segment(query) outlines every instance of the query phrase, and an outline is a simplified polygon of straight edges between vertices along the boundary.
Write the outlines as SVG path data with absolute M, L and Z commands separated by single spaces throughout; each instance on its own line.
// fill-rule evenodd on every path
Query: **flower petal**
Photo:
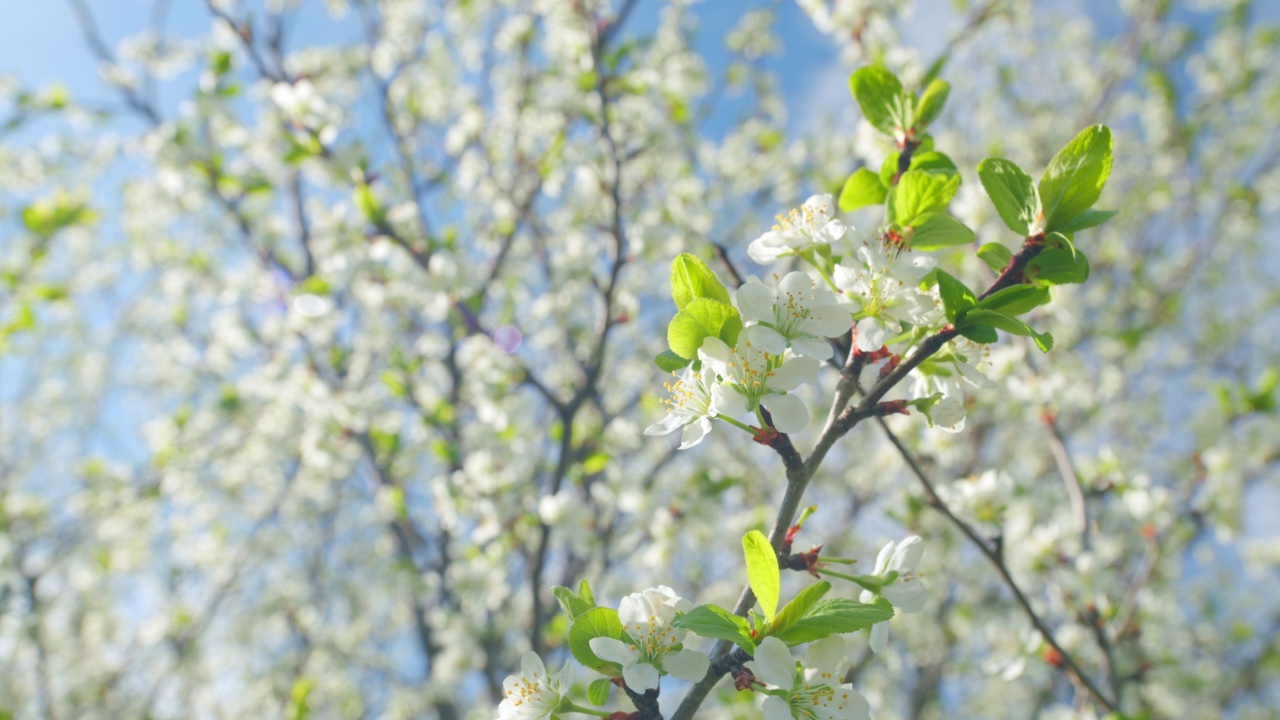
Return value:
M 821 361 L 829 359 L 833 354 L 833 350 L 829 342 L 811 337 L 803 336 L 792 339 L 791 344 L 794 351 L 799 355 Z
M 763 703 L 763 712 L 765 720 L 793 720 L 790 705 L 787 701 L 779 697 L 773 696 L 768 696 Z
M 747 663 L 755 676 L 766 683 L 788 690 L 792 689 L 795 683 L 795 661 L 785 643 L 775 637 L 770 636 L 765 638 L 756 649 L 753 659 Z
M 877 317 L 866 317 L 857 322 L 857 348 L 863 352 L 875 352 L 884 346 L 887 334 L 883 321 Z
M 783 395 L 772 394 L 765 397 L 763 402 L 770 412 L 775 428 L 779 431 L 785 433 L 793 433 L 801 431 L 807 425 L 809 413 L 807 407 L 799 397 L 793 394 Z
M 888 635 L 888 621 L 883 621 L 872 626 L 870 630 L 870 648 L 873 652 L 878 653 L 883 651 L 887 645 Z
M 778 282 L 778 295 L 791 295 L 806 296 L 813 290 L 814 284 L 813 280 L 806 272 L 800 271 L 791 271 Z
M 805 329 L 809 334 L 825 337 L 839 337 L 850 329 L 852 324 L 849 309 L 833 304 L 811 308 L 809 316 L 805 325 Z
M 675 677 L 693 682 L 703 679 L 710 665 L 709 658 L 703 653 L 692 650 L 681 650 L 664 655 L 662 661 L 664 670 Z
M 819 361 L 810 357 L 796 357 L 786 360 L 773 374 L 767 381 L 768 388 L 777 391 L 788 391 L 793 390 L 802 384 L 812 383 L 815 379 L 820 365 Z
M 906 572 L 913 570 L 921 560 L 924 550 L 923 539 L 917 535 L 912 535 L 899 541 L 888 564 L 888 569 Z
M 657 422 L 645 428 L 644 434 L 648 436 L 656 436 L 669 434 L 684 425 L 690 420 L 689 416 L 682 415 L 672 412 L 668 412 L 664 418 Z
M 712 389 L 712 407 L 716 413 L 737 419 L 746 414 L 749 410 L 746 399 L 743 395 L 732 388 L 722 384 L 717 384 Z
M 698 353 L 703 362 L 710 365 L 716 372 L 722 376 L 726 374 L 725 369 L 728 364 L 735 361 L 732 349 L 727 346 L 723 341 L 716 337 L 705 337 Z
M 764 352 L 774 355 L 780 355 L 785 352 L 787 339 L 772 328 L 761 325 L 757 325 L 747 329 L 744 333 L 749 332 L 749 340 L 753 346 Z
M 632 628 L 640 629 L 646 626 L 650 614 L 648 604 L 645 600 L 644 595 L 640 593 L 634 593 L 625 596 L 620 600 L 618 614 L 624 630 L 634 638 Z
M 927 600 L 927 589 L 923 582 L 917 577 L 901 578 L 883 587 L 881 593 L 894 607 L 905 613 L 918 613 L 922 611 Z
M 526 678 L 537 678 L 541 680 L 546 678 L 546 671 L 545 666 L 542 660 L 535 652 L 529 651 L 522 656 L 521 665 L 521 674 Z
M 695 421 L 686 425 L 683 430 L 681 439 L 682 441 L 678 449 L 687 449 L 699 444 L 712 428 L 709 419 L 705 417 L 700 417 Z
M 624 667 L 623 672 L 623 678 L 628 688 L 639 693 L 658 688 L 659 684 L 659 672 L 653 665 L 646 663 L 637 663 Z
M 815 670 L 840 675 L 837 671 L 842 664 L 846 662 L 846 644 L 844 638 L 839 635 L 831 635 L 808 645 L 805 666 Z
M 638 658 L 639 654 L 637 650 L 632 649 L 632 646 L 614 638 L 602 637 L 597 637 L 589 640 L 589 646 L 594 654 L 604 660 L 621 664 L 625 666 L 633 662 Z
M 762 282 L 752 277 L 738 289 L 735 296 L 739 310 L 745 320 L 753 320 L 759 322 L 772 322 L 774 318 L 774 294 Z

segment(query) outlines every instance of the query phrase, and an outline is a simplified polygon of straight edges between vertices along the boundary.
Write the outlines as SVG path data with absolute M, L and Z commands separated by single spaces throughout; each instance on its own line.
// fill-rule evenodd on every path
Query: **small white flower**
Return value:
M 505 697 L 499 705 L 499 720 L 536 720 L 549 717 L 567 695 L 572 685 L 572 666 L 567 663 L 559 674 L 548 674 L 540 657 L 535 652 L 526 652 L 522 659 L 520 674 L 508 676 L 503 683 Z
M 619 619 L 634 644 L 629 644 L 612 638 L 598 637 L 588 641 L 592 651 L 602 659 L 622 665 L 624 681 L 631 690 L 641 693 L 658 687 L 660 674 L 668 674 L 690 681 L 702 680 L 709 666 L 709 660 L 705 654 L 693 650 L 679 649 L 687 631 L 682 629 L 672 628 L 670 624 L 678 612 L 686 612 L 693 608 L 690 602 L 677 596 L 671 588 L 663 585 L 623 597 L 619 606 Z
M 780 432 L 788 433 L 801 431 L 808 422 L 808 409 L 800 398 L 793 394 L 784 394 L 814 380 L 820 365 L 814 358 L 771 353 L 764 348 L 771 342 L 767 334 L 772 331 L 756 324 L 743 330 L 738 339 L 737 348 L 731 349 L 722 341 L 714 337 L 704 339 L 699 355 L 705 365 L 710 366 L 735 393 L 727 394 L 725 403 L 719 406 L 723 415 L 734 416 L 753 411 L 762 402 L 770 412 L 775 426 Z M 741 403 L 733 408 L 726 399 L 735 395 Z
M 879 594 L 904 613 L 920 613 L 927 598 L 927 589 L 914 570 L 923 555 L 923 540 L 918 536 L 912 535 L 898 542 L 890 542 L 883 547 L 878 556 L 873 574 L 881 577 L 884 583 Z M 888 622 L 883 622 L 872 625 L 870 643 L 871 650 L 878 653 L 887 645 L 888 633 Z M 870 591 L 864 590 L 861 596 L 861 602 L 871 602 L 874 596 Z
M 908 250 L 886 254 L 880 246 L 864 243 L 855 256 L 847 257 L 834 268 L 833 280 L 853 305 L 858 319 L 856 345 L 861 352 L 877 351 L 891 338 L 902 331 L 901 322 L 908 322 L 916 326 L 927 326 L 939 322 L 943 315 L 933 296 L 919 290 L 920 280 L 937 264 L 933 258 L 912 253 Z
M 665 435 L 683 427 L 680 449 L 686 449 L 699 444 L 711 428 L 710 418 L 714 417 L 727 406 L 730 410 L 739 411 L 742 403 L 731 390 L 715 382 L 715 375 L 705 364 L 700 372 L 694 372 L 691 367 L 683 368 L 675 383 L 664 383 L 672 398 L 661 400 L 667 407 L 667 414 L 662 420 L 649 426 L 643 431 L 647 435 Z
M 838 684 L 846 668 L 844 639 L 836 634 L 813 643 L 808 650 L 807 668 L 802 671 L 785 643 L 775 637 L 766 637 L 757 648 L 753 660 L 744 663 L 756 678 L 772 687 L 764 703 L 765 720 L 869 720 L 870 710 L 868 702 L 848 684 Z
M 836 218 L 832 195 L 811 195 L 800 208 L 791 210 L 786 216 L 780 215 L 776 217 L 777 222 L 771 229 L 749 244 L 748 255 L 758 263 L 768 263 L 784 256 L 802 253 L 822 245 L 828 245 L 844 237 L 848 229 L 843 222 Z
M 816 285 L 809 275 L 800 271 L 794 271 L 781 278 L 775 290 L 771 290 L 762 282 L 754 278 L 748 280 L 736 293 L 736 299 L 744 320 L 757 322 L 763 330 L 756 335 L 764 350 L 780 355 L 789 346 L 799 355 L 825 360 L 834 354 L 827 338 L 838 337 L 851 327 L 850 311 L 837 302 L 834 294 L 824 287 Z

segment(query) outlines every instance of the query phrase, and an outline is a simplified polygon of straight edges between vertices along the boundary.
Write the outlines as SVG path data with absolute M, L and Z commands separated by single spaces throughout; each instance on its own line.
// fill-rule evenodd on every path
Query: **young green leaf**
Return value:
M 898 78 L 882 66 L 868 66 L 859 69 L 850 76 L 850 84 L 851 90 L 865 117 L 874 127 L 887 134 L 894 135 L 896 129 L 903 132 L 909 127 L 903 123 L 909 113 L 907 102 L 914 106 L 914 99 L 904 91 Z
M 932 123 L 942 111 L 950 91 L 950 85 L 946 81 L 934 79 L 925 88 L 916 106 L 915 115 L 915 125 L 917 129 L 922 129 Z
M 1032 337 L 1043 352 L 1048 352 L 1053 343 L 1052 336 L 1047 333 L 1038 333 L 1021 320 L 997 311 L 986 309 L 976 308 L 965 314 L 960 330 L 979 327 L 988 327 L 1018 335 Z
M 1061 230 L 1091 207 L 1098 199 L 1110 173 L 1113 154 L 1112 133 L 1105 125 L 1094 125 L 1082 131 L 1052 159 L 1039 183 L 1039 193 L 1044 209 L 1047 230 Z
M 552 590 L 552 594 L 559 602 L 567 618 L 571 622 L 584 613 L 596 606 L 594 600 L 590 595 L 589 588 L 585 597 L 575 593 L 567 587 L 555 586 Z
M 917 148 L 907 169 L 909 171 L 919 170 L 947 175 L 957 174 L 958 171 L 954 163 L 948 156 L 941 152 Z M 900 153 L 891 153 L 882 164 L 880 171 L 880 181 L 887 187 L 892 186 L 894 177 L 898 172 Z
M 704 637 L 725 640 L 734 643 L 750 653 L 754 652 L 756 644 L 750 633 L 750 627 L 746 619 L 735 615 L 717 605 L 701 605 L 676 617 L 671 623 L 673 627 L 690 631 Z
M 906 235 L 909 246 L 915 250 L 929 251 L 966 243 L 973 242 L 975 237 L 973 231 L 952 216 L 942 212 L 931 212 L 920 216 L 914 229 Z
M 882 597 L 877 597 L 873 603 L 861 603 L 842 598 L 824 599 L 815 603 L 807 615 L 789 626 L 772 634 L 789 645 L 795 645 L 815 641 L 834 634 L 843 634 L 857 631 L 892 618 L 895 613 L 890 603 Z
M 902 227 L 913 226 L 923 214 L 944 209 L 959 188 L 960 178 L 959 174 L 950 175 L 917 170 L 905 172 L 899 179 L 899 183 L 888 193 L 887 217 L 890 221 Z
M 590 640 L 597 637 L 606 637 L 628 642 L 616 610 L 604 607 L 595 607 L 576 617 L 569 629 L 568 642 L 571 653 L 578 662 L 584 666 L 611 676 L 617 676 L 621 669 L 616 664 L 603 660 L 594 654 L 589 645 Z
M 1040 197 L 1032 179 L 1013 162 L 1000 158 L 987 158 L 979 164 L 978 171 L 981 182 L 1001 218 L 1010 229 L 1024 237 L 1034 234 L 1042 229 L 1042 209 Z
M 776 552 L 765 536 L 759 530 L 754 530 L 743 536 L 743 546 L 749 584 L 761 606 L 767 621 L 772 622 L 775 616 L 780 595 L 780 573 Z
M 588 701 L 593 705 L 597 707 L 601 707 L 607 703 L 613 683 L 609 678 L 598 678 L 590 683 L 587 690 Z
M 831 584 L 826 581 L 821 581 L 804 589 L 798 594 L 780 610 L 771 628 L 771 634 L 775 634 L 803 618 L 809 611 L 831 588 Z
M 875 173 L 865 168 L 861 168 L 851 175 L 845 183 L 839 198 L 839 206 L 842 212 L 850 212 L 859 208 L 883 203 L 887 192 L 885 185 L 881 183 L 879 176 Z
M 1013 256 L 1012 251 L 1006 246 L 1000 243 L 992 243 L 983 244 L 978 250 L 976 254 L 982 260 L 994 271 L 999 272 L 1003 271 L 1009 264 Z
M 1016 285 L 1001 290 L 980 301 L 976 307 L 983 309 L 992 310 L 1014 316 L 1027 312 L 1036 307 L 1047 303 L 1050 299 L 1050 292 L 1048 287 L 1033 285 Z
M 1061 232 L 1066 233 L 1072 233 L 1097 226 L 1105 222 L 1118 213 L 1114 211 L 1089 210 L 1082 213 L 1062 227 L 1057 229 Z
M 742 328 L 742 323 L 738 310 L 729 304 L 707 298 L 698 298 L 688 303 L 685 308 L 675 315 L 668 327 L 668 342 L 672 352 L 680 357 L 691 360 L 696 359 L 698 350 L 706 337 L 718 337 L 731 347 L 736 345 L 737 336 Z
M 975 294 L 959 280 L 944 271 L 938 270 L 937 277 L 939 292 L 948 321 L 954 324 L 967 311 L 976 306 L 977 302 Z
M 681 357 L 670 350 L 666 350 L 655 357 L 655 364 L 665 372 L 674 372 L 679 370 L 688 365 L 693 360 Z
M 707 298 L 726 304 L 730 304 L 730 297 L 727 290 L 718 278 L 702 260 L 688 253 L 682 253 L 673 260 L 671 276 L 672 295 L 678 311 L 686 308 L 689 303 L 696 299 Z
M 1047 285 L 1070 284 L 1084 283 L 1089 275 L 1089 263 L 1084 253 L 1077 250 L 1069 237 L 1059 232 L 1051 232 L 1045 238 L 1046 248 L 1028 263 L 1025 274 L 1028 279 Z

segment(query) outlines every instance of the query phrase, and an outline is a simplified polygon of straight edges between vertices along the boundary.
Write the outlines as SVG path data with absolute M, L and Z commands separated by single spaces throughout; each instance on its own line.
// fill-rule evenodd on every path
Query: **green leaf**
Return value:
M 961 330 L 972 327 L 986 326 L 1017 335 L 1032 337 L 1043 352 L 1048 352 L 1053 343 L 1052 336 L 1047 333 L 1038 333 L 1021 320 L 997 311 L 986 309 L 976 308 L 965 314 Z
M 956 193 L 960 184 L 960 176 L 915 170 L 904 173 L 899 179 L 898 183 L 888 194 L 887 216 L 890 221 L 902 227 L 915 225 L 919 217 L 926 213 L 943 209 Z
M 934 212 L 925 214 L 917 219 L 917 224 L 908 236 L 908 243 L 914 250 L 927 251 L 973 242 L 975 238 L 973 231 L 952 216 L 942 212 Z
M 593 475 L 602 471 L 607 467 L 612 458 L 608 453 L 602 452 L 594 452 L 587 457 L 582 463 L 582 470 L 585 475 Z
M 795 645 L 815 641 L 831 635 L 854 632 L 893 618 L 894 611 L 890 603 L 882 597 L 877 597 L 873 603 L 861 603 L 842 598 L 824 599 L 815 603 L 808 614 L 803 618 L 786 628 L 774 633 L 774 636 L 790 645 Z
M 953 161 L 945 153 L 917 148 L 907 169 L 908 171 L 919 170 L 949 175 L 959 173 Z M 893 179 L 898 171 L 900 153 L 892 153 L 882 164 L 880 171 L 880 180 L 884 186 L 889 187 L 893 185 Z
M 673 353 L 681 357 L 691 360 L 696 359 L 698 350 L 706 337 L 718 337 L 731 347 L 735 347 L 737 336 L 743 327 L 738 310 L 729 304 L 707 298 L 699 298 L 688 303 L 685 308 L 675 315 L 668 327 L 668 343 Z
M 806 588 L 798 594 L 780 610 L 775 621 L 772 625 L 771 634 L 775 635 L 806 616 L 810 610 L 831 588 L 831 584 L 826 581 L 821 581 Z
M 1042 216 L 1041 200 L 1032 179 L 1013 162 L 1000 158 L 987 158 L 979 164 L 978 169 L 980 180 L 1001 218 L 1010 229 L 1024 237 L 1032 235 L 1032 228 Z
M 1072 233 L 1097 226 L 1105 222 L 1117 214 L 1117 211 L 1088 210 L 1082 213 L 1062 227 L 1057 229 L 1061 232 L 1066 233 Z
M 575 618 L 569 630 L 568 642 L 571 653 L 578 662 L 584 666 L 611 676 L 617 676 L 620 672 L 620 667 L 616 664 L 601 659 L 592 652 L 589 645 L 590 640 L 597 637 L 607 637 L 626 642 L 630 641 L 625 635 L 616 610 L 603 607 L 593 607 Z
M 671 623 L 673 627 L 687 630 L 704 637 L 725 640 L 734 643 L 749 653 L 754 653 L 756 644 L 751 635 L 750 627 L 746 619 L 735 615 L 717 605 L 700 605 L 676 617 Z
M 775 616 L 780 595 L 780 572 L 776 552 L 765 536 L 759 530 L 754 530 L 743 536 L 743 545 L 749 584 L 764 612 L 766 620 L 772 622 Z
M 1110 173 L 1113 154 L 1112 133 L 1105 125 L 1094 125 L 1082 131 L 1052 159 L 1039 183 L 1039 194 L 1044 207 L 1047 230 L 1061 230 L 1091 207 L 1098 199 Z
M 993 270 L 997 272 L 1003 271 L 1009 264 L 1013 256 L 1012 251 L 1006 246 L 1000 243 L 992 243 L 983 244 L 977 251 L 977 256 L 981 259 Z
M 678 310 L 684 310 L 691 301 L 701 298 L 708 298 L 726 304 L 731 303 L 728 291 L 718 278 L 701 259 L 687 253 L 682 253 L 673 260 L 671 278 L 672 296 Z
M 963 336 L 977 343 L 984 344 L 990 344 L 998 341 L 998 336 L 995 329 L 989 326 L 983 326 L 979 325 L 966 327 L 957 331 Z
M 599 708 L 608 702 L 610 692 L 613 685 L 612 681 L 607 678 L 598 678 L 590 683 L 587 690 L 588 701 L 593 705 Z
M 954 323 L 967 311 L 976 306 L 977 302 L 975 294 L 959 280 L 944 271 L 937 270 L 937 278 L 940 295 L 948 321 Z
M 1047 247 L 1029 262 L 1024 272 L 1026 278 L 1045 285 L 1076 284 L 1086 282 L 1090 271 L 1088 260 L 1084 253 L 1076 249 L 1068 236 L 1055 232 L 1050 234 L 1045 238 Z
M 1016 285 L 1001 290 L 980 301 L 976 307 L 983 309 L 996 311 L 1009 315 L 1019 315 L 1046 303 L 1050 300 L 1050 292 L 1048 287 L 1031 285 Z
M 932 123 L 942 111 L 950 91 L 950 86 L 948 82 L 942 80 L 934 79 L 926 87 L 916 105 L 915 114 L 915 125 L 916 129 L 922 129 Z
M 691 363 L 691 359 L 681 357 L 670 350 L 666 350 L 655 357 L 655 364 L 661 369 L 666 372 L 674 372 L 683 368 Z
M 903 90 L 901 83 L 896 76 L 882 66 L 868 66 L 855 71 L 850 78 L 851 90 L 865 117 L 873 126 L 887 134 L 894 135 L 895 130 L 904 131 L 910 127 L 909 116 L 914 108 L 914 98 Z
M 839 208 L 845 212 L 850 212 L 859 208 L 883 203 L 887 193 L 886 188 L 877 174 L 865 168 L 861 168 L 851 175 L 845 183 L 839 198 Z

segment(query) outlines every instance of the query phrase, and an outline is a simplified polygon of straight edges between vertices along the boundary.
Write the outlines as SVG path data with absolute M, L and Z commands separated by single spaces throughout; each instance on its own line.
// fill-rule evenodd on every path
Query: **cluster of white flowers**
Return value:
M 763 707 L 765 720 L 867 720 L 870 716 L 870 705 L 849 683 L 840 684 L 847 668 L 845 640 L 840 636 L 834 635 L 812 643 L 807 650 L 806 662 L 802 665 L 794 658 L 786 644 L 774 637 L 767 637 L 760 644 L 752 660 L 745 665 L 757 679 L 769 685 Z

